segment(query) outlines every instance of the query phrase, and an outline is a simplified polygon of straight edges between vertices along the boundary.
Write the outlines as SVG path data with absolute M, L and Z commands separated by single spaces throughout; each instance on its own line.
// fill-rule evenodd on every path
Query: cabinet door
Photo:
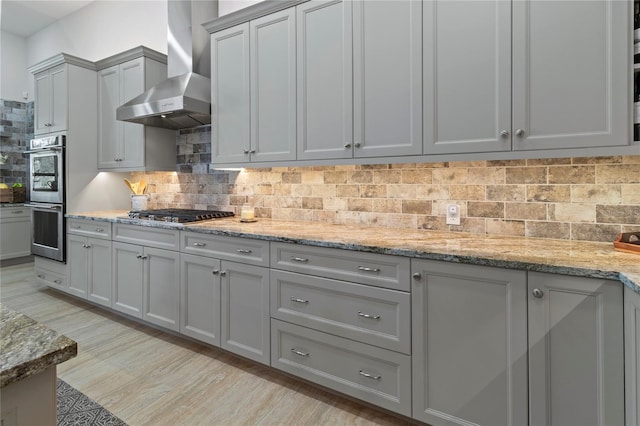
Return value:
M 465 153 L 511 150 L 511 1 L 451 1 L 435 0 L 423 2 L 424 65 L 424 154 Z
M 630 140 L 629 101 L 632 91 L 629 75 L 630 29 L 630 2 L 601 0 L 585 1 L 527 1 L 513 1 L 513 55 L 513 127 L 515 131 L 522 130 L 522 136 L 514 135 L 514 149 L 521 150 L 552 149 L 620 145 L 628 145 Z
M 221 269 L 221 347 L 232 352 L 256 361 L 269 365 L 270 361 L 269 302 L 269 269 L 234 262 L 222 261 Z
M 353 1 L 354 66 L 354 156 L 359 157 L 369 157 L 411 155 L 422 154 L 422 2 L 407 0 Z
M 117 242 L 113 242 L 112 253 L 113 253 L 112 260 L 113 293 L 112 308 L 138 318 L 142 318 L 143 278 L 143 246 Z
M 249 23 L 245 23 L 211 35 L 211 49 L 212 121 L 212 163 L 222 163 L 249 162 L 250 140 L 249 44 Z
M 415 275 L 412 287 L 413 417 L 432 425 L 527 425 L 527 408 L 526 272 L 522 271 L 422 260 L 412 260 L 412 271 Z
M 112 253 L 112 241 L 104 240 L 93 238 L 87 238 L 87 244 L 89 249 L 87 252 L 87 265 L 88 299 L 104 306 L 111 306 L 112 296 L 112 273 L 111 269 Z
M 51 87 L 51 125 L 48 131 L 53 132 L 62 131 L 67 129 L 68 111 L 67 69 L 67 65 L 63 64 L 49 70 Z
M 297 41 L 297 120 L 298 142 L 297 159 L 313 159 L 351 158 L 353 154 L 353 112 L 352 77 L 353 70 L 352 51 L 352 1 L 334 1 L 328 2 L 310 1 L 296 7 Z
M 143 167 L 145 164 L 144 149 L 144 126 L 141 124 L 125 122 L 117 122 L 120 126 L 121 138 L 121 158 L 120 167 L 126 168 L 137 167 Z M 144 83 L 144 57 L 127 62 L 120 65 L 120 105 L 143 93 L 145 88 Z
M 4 211 L 0 212 L 0 249 L 0 260 L 15 258 L 25 256 L 31 255 L 30 232 L 30 217 L 27 208 L 3 208 Z
M 180 316 L 181 314 L 180 332 L 191 337 L 216 346 L 220 346 L 220 260 L 185 254 L 180 254 L 180 260 L 181 278 L 180 283 L 181 287 Z
M 635 292 L 626 286 L 624 289 L 625 343 L 625 402 L 626 412 L 625 417 L 626 425 L 631 426 L 640 426 L 640 294 Z
M 120 78 L 119 65 L 101 70 L 98 74 L 98 111 L 99 115 L 98 122 L 98 168 L 115 168 L 119 166 L 119 159 L 121 156 L 119 146 L 121 142 L 120 123 L 116 119 L 116 109 L 122 104 L 120 101 Z
M 623 311 L 622 288 L 619 282 L 542 273 L 530 272 L 528 277 L 529 295 L 529 338 L 530 426 L 547 425 L 622 425 L 624 420 L 623 335 Z
M 51 117 L 51 95 L 51 79 L 48 71 L 44 71 L 35 75 L 34 80 L 34 131 L 35 135 L 45 134 L 49 132 Z
M 250 22 L 250 40 L 251 64 L 250 68 L 251 84 L 251 149 L 250 153 L 251 161 L 271 161 L 294 160 L 296 156 L 296 64 L 295 53 L 296 38 L 295 29 L 295 9 L 291 8 L 254 20 Z
M 69 268 L 69 287 L 65 290 L 69 293 L 86 299 L 88 286 L 87 282 L 88 278 L 88 248 L 86 242 L 86 238 L 74 235 L 67 235 L 67 253 Z
M 144 247 L 143 307 L 143 320 L 174 330 L 179 331 L 180 278 L 179 253 L 166 250 Z

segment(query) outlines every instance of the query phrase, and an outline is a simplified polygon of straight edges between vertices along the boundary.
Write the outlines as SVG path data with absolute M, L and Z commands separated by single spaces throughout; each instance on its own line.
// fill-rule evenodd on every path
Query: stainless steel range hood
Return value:
M 168 0 L 168 79 L 162 82 L 117 108 L 115 117 L 119 120 L 178 130 L 211 123 L 211 105 L 209 33 L 200 25 L 217 17 L 217 0 L 198 1 L 178 0 Z

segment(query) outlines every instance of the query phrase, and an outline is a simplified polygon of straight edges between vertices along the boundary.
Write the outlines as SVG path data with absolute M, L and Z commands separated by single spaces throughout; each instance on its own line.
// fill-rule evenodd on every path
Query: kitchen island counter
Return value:
M 222 235 L 334 248 L 453 262 L 587 277 L 618 280 L 640 295 L 640 255 L 615 251 L 611 243 L 490 235 L 395 228 L 332 224 L 321 222 L 288 221 L 265 219 L 252 223 L 241 223 L 238 218 L 217 219 L 186 224 L 155 222 L 124 218 L 126 211 L 103 211 L 68 214 L 68 218 L 86 219 L 138 225 L 148 227 L 167 228 L 209 234 Z

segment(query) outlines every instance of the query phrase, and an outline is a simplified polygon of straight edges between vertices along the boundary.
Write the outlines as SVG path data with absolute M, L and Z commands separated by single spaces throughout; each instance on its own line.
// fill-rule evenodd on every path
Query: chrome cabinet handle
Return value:
M 145 260 L 146 259 L 149 257 L 147 255 L 143 255 L 142 257 L 141 255 L 141 259 Z
M 374 375 L 366 372 L 362 370 L 359 370 L 359 374 L 367 378 L 369 378 L 375 380 L 379 380 L 381 379 L 381 375 Z
M 244 155 L 245 154 L 249 154 L 249 150 L 248 149 L 244 149 L 246 150 L 243 150 Z
M 510 133 L 510 132 L 506 130 L 502 130 L 500 133 L 500 136 L 504 138 L 508 137 Z
M 412 275 L 413 279 L 418 280 L 420 280 L 422 277 L 421 273 L 417 272 Z
M 193 245 L 195 247 L 202 247 L 206 246 L 206 243 L 194 242 Z
M 346 149 L 350 149 L 352 146 L 352 144 L 348 142 L 344 144 L 344 148 Z
M 141 259 L 143 260 L 148 258 L 148 256 L 146 255 L 142 255 L 138 254 L 137 256 L 136 254 L 136 258 Z
M 79 225 L 73 225 L 72 228 L 75 229 L 79 229 L 82 227 Z
M 361 147 L 361 143 L 359 142 L 355 142 L 354 144 L 355 148 L 359 148 Z
M 96 228 L 95 231 L 98 232 L 104 232 L 104 229 L 100 228 Z
M 12 211 L 12 214 L 19 214 L 24 212 L 21 210 L 15 210 L 17 211 Z
M 304 353 L 306 352 L 299 351 L 294 348 L 291 348 L 291 352 L 292 352 L 297 355 L 300 356 L 304 357 L 308 357 L 309 355 L 309 353 Z
M 358 312 L 358 316 L 365 318 L 373 319 L 377 320 L 381 318 L 381 316 L 379 315 L 372 315 L 364 313 L 360 311 Z
M 220 276 L 225 276 L 227 275 L 227 271 L 220 271 Z
M 290 296 L 290 300 L 297 303 L 305 304 L 309 303 L 309 301 L 304 299 L 297 298 L 292 296 L 291 298 Z
M 251 254 L 252 252 L 252 250 L 246 249 L 236 249 L 236 252 L 240 254 Z
M 54 282 L 56 284 L 61 284 L 61 280 L 57 279 L 55 279 Z
M 537 288 L 536 288 L 532 290 L 532 295 L 536 298 L 542 298 L 544 293 L 543 292 L 543 291 Z
M 293 256 L 291 256 L 290 260 L 296 262 L 305 263 L 309 261 L 309 259 L 308 258 L 304 258 Z
M 213 275 L 217 275 L 220 274 L 220 270 L 216 269 L 215 268 L 212 272 Z
M 525 135 L 525 131 L 522 129 L 517 129 L 515 133 L 516 133 L 516 136 L 520 137 L 524 137 Z
M 45 275 L 43 274 L 38 273 L 37 275 L 37 279 L 38 278 L 44 279 L 45 277 Z
M 249 151 L 250 154 L 254 154 L 257 152 L 255 151 L 257 150 L 253 149 Z
M 358 270 L 365 272 L 370 272 L 379 273 L 380 271 L 380 269 L 378 268 L 373 268 L 360 266 L 359 265 Z

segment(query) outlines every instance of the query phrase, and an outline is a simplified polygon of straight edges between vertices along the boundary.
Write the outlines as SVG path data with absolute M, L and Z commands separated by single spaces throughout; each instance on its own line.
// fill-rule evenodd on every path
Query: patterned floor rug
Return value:
M 126 423 L 117 417 L 87 396 L 60 379 L 57 379 L 57 426 L 76 426 L 80 425 L 85 426 L 127 426 Z

